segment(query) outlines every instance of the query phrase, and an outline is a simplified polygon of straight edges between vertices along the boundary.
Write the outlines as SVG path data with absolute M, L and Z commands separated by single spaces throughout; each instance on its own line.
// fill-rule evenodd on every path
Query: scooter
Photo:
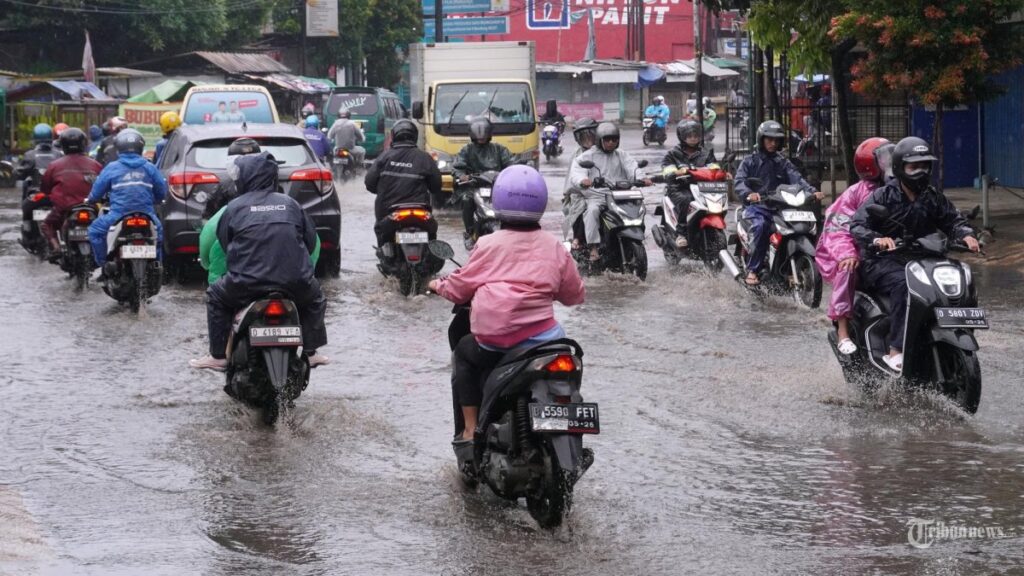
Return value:
M 510 350 L 486 379 L 474 441 L 459 472 L 466 487 L 474 487 L 480 482 L 487 484 L 496 495 L 511 501 L 525 498 L 529 513 L 542 528 L 553 528 L 560 525 L 571 507 L 574 487 L 594 462 L 593 450 L 583 447 L 583 435 L 600 433 L 598 404 L 585 402 L 580 392 L 582 382 L 583 350 L 577 342 L 566 338 Z M 449 340 L 452 350 L 463 336 L 470 333 L 469 306 L 456 306 L 449 330 Z M 455 437 L 461 436 L 464 426 L 461 407 L 454 403 Z M 438 258 L 452 257 L 449 245 L 446 252 L 437 251 Z
M 948 251 L 969 252 L 965 244 L 948 242 L 945 236 L 938 232 L 918 239 L 908 238 L 897 241 L 894 253 L 905 254 L 908 296 L 904 335 L 902 373 L 892 370 L 882 359 L 887 352 L 886 339 L 890 326 L 890 303 L 887 295 L 858 290 L 854 298 L 853 316 L 850 320 L 850 336 L 859 349 L 850 356 L 839 353 L 836 330 L 829 330 L 828 339 L 848 383 L 860 383 L 870 392 L 876 385 L 869 376 L 898 377 L 903 384 L 935 390 L 948 397 L 967 413 L 976 413 L 981 398 L 981 369 L 977 354 L 979 347 L 973 331 L 989 329 L 985 310 L 979 307 L 971 269 L 969 265 L 947 257 Z M 889 220 L 888 212 L 883 206 L 868 206 L 871 219 Z
M 481 237 L 499 230 L 499 223 L 496 218 L 491 199 L 493 184 L 499 174 L 499 171 L 488 171 L 481 174 L 469 175 L 470 180 L 464 183 L 456 182 L 460 194 L 467 198 L 472 198 L 475 206 L 473 234 L 472 239 L 474 243 Z
M 383 275 L 397 277 L 399 281 L 399 290 L 405 296 L 421 294 L 426 288 L 428 278 L 439 272 L 445 262 L 433 256 L 429 249 L 430 245 L 441 241 L 429 239 L 429 233 L 425 224 L 433 218 L 430 207 L 422 204 L 411 203 L 392 206 L 389 217 L 396 225 L 394 241 L 377 248 L 377 255 L 379 260 L 378 269 Z
M 726 224 L 725 219 L 728 209 L 729 182 L 727 173 L 717 163 L 699 168 L 684 168 L 665 178 L 674 178 L 679 186 L 688 186 L 693 198 L 687 208 L 685 223 L 686 246 L 681 248 L 677 244 L 679 222 L 677 216 L 677 208 L 667 193 L 663 198 L 662 203 L 655 211 L 655 216 L 662 216 L 659 225 L 652 228 L 652 235 L 657 245 L 661 247 L 668 263 L 674 265 L 684 258 L 700 261 L 713 271 L 721 270 L 722 264 L 718 253 L 727 247 Z
M 41 258 L 46 256 L 48 245 L 41 231 L 41 225 L 48 215 L 52 206 L 48 196 L 38 191 L 32 191 L 23 202 L 31 202 L 34 207 L 32 211 L 32 216 L 30 220 L 22 221 L 21 234 L 19 242 L 26 251 Z
M 306 388 L 309 382 L 310 368 L 307 357 L 301 353 L 302 333 L 298 308 L 284 291 L 269 291 L 265 296 L 254 301 L 236 314 L 228 346 L 225 392 L 232 397 L 262 411 L 262 418 L 265 424 L 273 426 L 282 411 L 287 410 Z
M 760 271 L 760 284 L 748 288 L 780 293 L 791 293 L 797 302 L 813 309 L 820 305 L 822 290 L 822 280 L 815 262 L 815 245 L 818 232 L 817 214 L 813 211 L 812 196 L 797 185 L 781 185 L 775 190 L 764 194 L 762 198 L 763 205 L 773 208 L 773 226 L 775 231 L 771 235 L 765 264 Z M 728 249 L 718 252 L 722 263 L 732 276 L 744 286 L 743 275 L 737 262 L 744 263 L 753 248 L 752 224 L 742 216 L 744 209 L 741 205 L 736 211 L 737 233 L 729 238 L 728 243 L 734 250 L 731 255 Z M 747 180 L 753 186 L 759 186 L 760 182 L 753 177 Z
M 96 211 L 94 207 L 88 204 L 81 204 L 73 206 L 58 233 L 61 251 L 57 262 L 61 269 L 75 279 L 76 290 L 82 290 L 88 285 L 89 277 L 94 265 L 94 260 L 91 244 L 88 237 L 88 228 L 96 217 Z
M 595 274 L 608 270 L 635 275 L 645 281 L 648 271 L 648 261 L 646 249 L 644 245 L 646 208 L 643 201 L 644 197 L 641 187 L 645 185 L 641 180 L 609 182 L 601 176 L 594 179 L 592 190 L 606 194 L 606 205 L 601 214 L 601 232 L 600 259 L 591 262 L 588 247 L 584 246 L 574 249 L 570 245 L 570 251 L 582 274 Z M 575 237 L 584 237 L 582 217 L 574 223 Z M 595 166 L 591 160 L 577 160 L 578 166 L 592 170 Z M 638 169 L 649 165 L 645 159 L 638 162 Z
M 546 124 L 543 128 L 541 133 L 542 149 L 545 159 L 549 162 L 554 158 L 558 157 L 562 152 L 562 147 L 560 143 L 561 130 L 557 124 Z
M 162 276 L 162 268 L 158 258 L 157 235 L 155 225 L 146 213 L 134 212 L 125 215 L 107 232 L 108 257 L 103 269 L 107 279 L 103 286 L 104 293 L 121 303 L 128 304 L 132 313 L 142 313 L 149 298 L 160 292 Z
M 354 157 L 349 150 L 340 147 L 335 153 L 332 159 L 331 167 L 335 180 L 342 182 L 346 182 L 356 176 L 356 162 Z
M 645 147 L 649 145 L 655 141 L 659 146 L 663 146 L 667 138 L 665 129 L 656 125 L 654 116 L 645 116 L 642 121 L 643 131 L 642 139 Z

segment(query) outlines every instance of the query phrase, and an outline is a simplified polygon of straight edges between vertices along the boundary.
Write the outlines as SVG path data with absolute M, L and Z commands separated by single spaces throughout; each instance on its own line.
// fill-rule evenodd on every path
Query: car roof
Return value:
M 343 86 L 339 87 L 335 87 L 331 91 L 330 95 L 350 93 L 374 93 L 386 96 L 392 96 L 397 98 L 397 94 L 390 90 L 385 88 L 370 87 L 362 86 Z
M 196 142 L 217 139 L 250 137 L 255 138 L 269 138 L 290 137 L 305 140 L 304 132 L 295 125 L 283 123 L 246 123 L 244 130 L 241 123 L 212 123 L 200 125 L 183 124 L 176 131 L 189 142 Z

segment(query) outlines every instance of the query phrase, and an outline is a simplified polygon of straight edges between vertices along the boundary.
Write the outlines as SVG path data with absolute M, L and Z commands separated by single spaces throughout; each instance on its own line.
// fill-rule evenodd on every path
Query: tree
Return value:
M 368 24 L 370 33 L 365 44 L 367 59 L 374 64 L 368 68 L 367 82 L 372 86 L 393 87 L 400 83 L 402 62 L 399 56 L 399 49 L 403 54 L 408 52 L 408 44 L 418 41 L 422 36 L 421 0 L 374 0 L 372 15 Z
M 833 39 L 854 38 L 866 48 L 868 57 L 852 66 L 853 88 L 857 92 L 874 95 L 907 93 L 925 105 L 936 107 L 932 145 L 939 155 L 939 183 L 942 183 L 942 121 L 944 107 L 973 103 L 999 95 L 1003 90 L 992 80 L 995 74 L 1021 64 L 1024 47 L 1020 34 L 1010 30 L 1006 22 L 1024 7 L 1023 0 L 914 0 L 902 2 L 887 0 L 860 0 L 850 3 L 850 9 L 833 20 L 830 33 Z

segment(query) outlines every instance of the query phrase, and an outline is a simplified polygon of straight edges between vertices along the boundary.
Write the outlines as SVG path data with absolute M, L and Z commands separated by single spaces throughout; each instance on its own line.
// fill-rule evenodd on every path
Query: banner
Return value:
M 163 136 L 159 123 L 160 116 L 167 111 L 179 111 L 180 103 L 160 104 L 136 103 L 122 103 L 119 108 L 119 115 L 127 120 L 129 127 L 135 129 L 141 133 L 145 139 L 147 149 L 153 149 L 157 143 Z
M 306 8 L 306 37 L 339 37 L 338 14 L 338 0 L 305 0 Z
M 600 122 L 605 119 L 605 109 L 604 104 L 600 102 L 578 103 L 572 103 L 558 102 L 558 109 L 569 121 L 570 117 L 574 121 L 584 117 L 588 117 Z M 538 112 L 538 116 L 542 115 L 546 109 L 546 101 L 536 101 L 536 109 Z

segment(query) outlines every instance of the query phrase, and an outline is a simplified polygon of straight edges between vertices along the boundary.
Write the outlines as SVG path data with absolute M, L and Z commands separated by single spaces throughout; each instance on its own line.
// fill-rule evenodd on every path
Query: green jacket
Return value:
M 500 171 L 512 165 L 515 161 L 510 152 L 505 146 L 492 142 L 485 145 L 478 145 L 471 142 L 462 148 L 452 164 L 454 178 L 459 178 L 466 174 L 475 174 L 491 170 Z
M 226 255 L 223 248 L 217 238 L 216 232 L 219 221 L 225 210 L 226 205 L 211 217 L 201 230 L 199 242 L 199 252 L 201 266 L 208 271 L 208 283 L 213 284 L 227 272 L 227 266 Z M 315 247 L 310 256 L 312 264 L 316 266 L 320 254 L 321 244 L 318 236 Z

